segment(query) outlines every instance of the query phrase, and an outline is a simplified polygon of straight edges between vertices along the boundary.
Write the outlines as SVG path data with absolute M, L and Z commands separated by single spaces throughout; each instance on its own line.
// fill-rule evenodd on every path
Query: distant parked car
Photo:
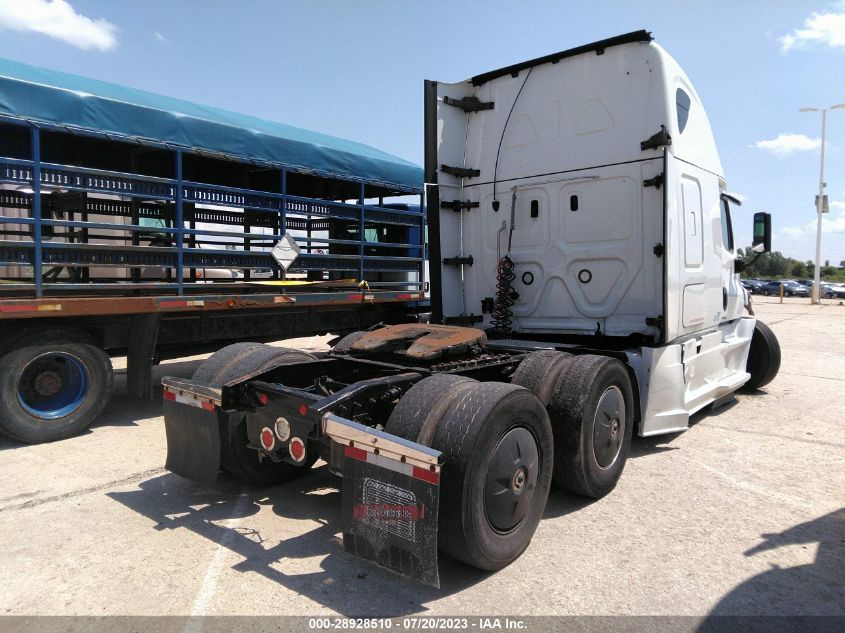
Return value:
M 821 295 L 825 298 L 831 299 L 832 298 L 845 298 L 845 284 L 837 283 L 821 283 Z
M 763 282 L 755 279 L 741 279 L 740 282 L 742 286 L 752 294 L 760 294 L 762 291 Z
M 762 286 L 761 291 L 763 295 L 780 295 L 781 287 L 783 285 L 783 295 L 789 297 L 794 296 L 805 297 L 809 297 L 810 292 L 808 288 L 792 280 L 775 280 L 767 282 Z

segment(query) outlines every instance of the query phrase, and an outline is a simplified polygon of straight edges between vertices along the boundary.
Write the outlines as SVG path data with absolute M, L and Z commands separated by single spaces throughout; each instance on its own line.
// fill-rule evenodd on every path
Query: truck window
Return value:
M 732 228 L 732 222 L 729 204 L 729 201 L 723 197 L 722 202 L 721 219 L 723 246 L 732 253 L 734 249 L 734 240 Z
M 678 88 L 676 92 L 676 104 L 677 118 L 679 133 L 683 132 L 686 126 L 688 120 L 691 100 L 688 94 L 683 89 Z

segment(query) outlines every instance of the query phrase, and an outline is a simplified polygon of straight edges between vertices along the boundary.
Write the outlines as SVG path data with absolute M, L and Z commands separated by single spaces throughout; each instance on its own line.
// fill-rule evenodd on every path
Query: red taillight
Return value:
M 275 445 L 275 437 L 271 429 L 264 427 L 260 433 L 260 440 L 262 447 L 266 451 L 272 451 Z
M 292 457 L 295 462 L 300 462 L 304 461 L 306 452 L 304 443 L 299 437 L 295 437 L 290 440 L 289 447 L 289 451 Z
M 308 411 L 308 407 L 304 404 L 301 404 L 298 409 L 299 414 L 302 416 L 306 416 Z
M 257 393 L 257 398 L 259 402 L 262 406 L 266 406 L 268 404 L 269 398 L 267 394 L 262 392 Z
M 166 389 L 163 392 L 163 398 L 167 400 L 175 401 L 176 399 L 176 394 L 173 392 Z

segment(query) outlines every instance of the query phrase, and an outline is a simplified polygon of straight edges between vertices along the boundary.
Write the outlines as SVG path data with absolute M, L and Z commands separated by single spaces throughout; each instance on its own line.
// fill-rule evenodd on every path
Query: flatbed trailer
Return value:
M 86 429 L 107 402 L 112 380 L 109 356 L 127 354 L 129 393 L 148 398 L 152 394 L 151 367 L 161 359 L 212 350 L 240 340 L 267 340 L 355 330 L 407 319 L 410 306 L 424 298 L 422 171 L 411 163 L 361 144 L 98 81 L 0 60 L 0 431 L 29 443 L 59 439 Z M 295 260 L 278 262 L 271 250 L 288 238 L 296 244 Z

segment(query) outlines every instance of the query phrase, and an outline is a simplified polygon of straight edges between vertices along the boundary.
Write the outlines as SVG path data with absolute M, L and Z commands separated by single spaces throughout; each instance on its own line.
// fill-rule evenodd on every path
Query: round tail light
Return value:
M 297 437 L 293 437 L 289 443 L 289 451 L 292 458 L 295 462 L 300 463 L 305 460 L 306 450 L 303 440 Z
M 268 452 L 273 450 L 275 446 L 275 437 L 272 430 L 267 427 L 263 427 L 260 433 L 260 442 L 263 449 Z

